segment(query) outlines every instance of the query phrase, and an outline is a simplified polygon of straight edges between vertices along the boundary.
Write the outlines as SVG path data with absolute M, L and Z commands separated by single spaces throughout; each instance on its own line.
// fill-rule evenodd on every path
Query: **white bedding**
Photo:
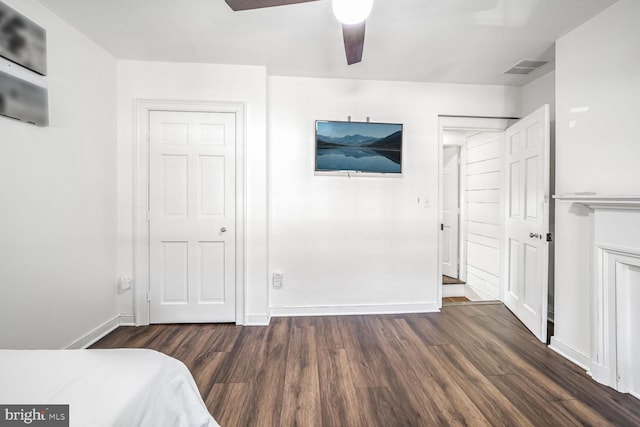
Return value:
M 153 350 L 131 349 L 97 350 L 0 350 L 0 404 L 69 404 L 70 426 L 80 427 L 91 426 L 146 426 L 153 427 L 168 426 L 218 426 L 207 410 L 191 374 L 182 362 Z

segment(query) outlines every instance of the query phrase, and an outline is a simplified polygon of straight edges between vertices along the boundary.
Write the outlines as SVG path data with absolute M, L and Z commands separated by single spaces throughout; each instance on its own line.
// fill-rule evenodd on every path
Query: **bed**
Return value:
M 69 405 L 69 425 L 77 427 L 92 426 L 172 426 L 219 426 L 207 410 L 192 375 L 182 362 L 156 351 L 144 349 L 115 349 L 103 350 L 0 350 L 0 404 L 5 405 L 17 404 L 24 405 L 58 404 Z

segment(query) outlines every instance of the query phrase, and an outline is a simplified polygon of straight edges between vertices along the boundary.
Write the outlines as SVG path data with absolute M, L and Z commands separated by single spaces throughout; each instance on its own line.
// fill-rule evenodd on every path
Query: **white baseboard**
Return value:
M 465 289 L 464 296 L 471 301 L 481 301 L 485 299 L 475 291 L 471 286 L 467 285 L 465 285 Z
M 120 325 L 120 316 L 118 315 L 103 323 L 69 345 L 66 349 L 84 349 L 88 347 L 114 330 Z
M 442 294 L 443 298 L 448 297 L 465 297 L 472 301 L 492 301 L 497 299 L 492 297 L 478 289 L 473 287 L 468 284 L 448 284 L 442 286 Z
M 568 360 L 574 363 L 589 373 L 591 368 L 590 369 L 591 362 L 590 357 L 577 350 L 574 349 L 554 336 L 552 336 L 550 344 L 548 347 Z
M 498 299 L 477 288 L 467 284 L 465 287 L 465 292 L 464 296 L 468 298 L 469 300 L 474 301 L 494 301 L 498 300 Z
M 309 306 L 287 307 L 271 307 L 271 313 L 272 317 L 320 316 L 339 315 L 353 315 L 386 314 L 417 313 L 436 312 L 440 311 L 438 303 L 434 302 L 433 303 L 411 304 L 356 305 Z
M 465 296 L 465 285 L 463 284 L 447 284 L 442 286 L 442 296 L 445 297 L 460 297 Z
M 105 322 L 92 330 L 65 348 L 68 349 L 86 349 L 113 331 L 120 326 L 135 326 L 134 315 L 124 315 L 120 314 Z
M 135 319 L 135 315 L 133 314 L 120 314 L 119 319 L 120 317 L 120 326 L 136 326 Z
M 244 326 L 268 326 L 270 322 L 271 316 L 267 315 L 248 315 L 245 317 L 245 321 Z

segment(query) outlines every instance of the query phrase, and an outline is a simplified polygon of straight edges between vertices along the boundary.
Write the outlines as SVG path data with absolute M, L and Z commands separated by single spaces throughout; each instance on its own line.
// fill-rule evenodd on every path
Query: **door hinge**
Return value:
M 151 302 L 151 292 L 149 289 L 147 292 L 147 302 Z
M 549 242 L 553 242 L 553 240 L 552 233 L 547 233 L 546 236 L 546 241 Z
M 151 220 L 151 212 L 149 211 L 147 211 L 146 220 L 149 221 Z
M 444 229 L 444 225 L 442 222 L 440 225 L 440 230 L 443 231 Z

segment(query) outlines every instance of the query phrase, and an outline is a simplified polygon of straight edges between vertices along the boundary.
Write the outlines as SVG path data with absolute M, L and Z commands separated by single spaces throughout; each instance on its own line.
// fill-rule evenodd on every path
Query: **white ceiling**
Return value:
M 333 17 L 330 0 L 233 13 L 223 0 L 38 0 L 44 5 L 120 59 L 254 65 L 265 65 L 270 75 L 436 82 L 522 85 L 554 69 L 553 62 L 527 76 L 510 76 L 501 74 L 521 59 L 540 59 L 553 61 L 555 40 L 612 4 L 617 0 L 374 0 L 373 10 L 367 21 L 363 62 L 350 66 L 346 64 L 340 24 Z

